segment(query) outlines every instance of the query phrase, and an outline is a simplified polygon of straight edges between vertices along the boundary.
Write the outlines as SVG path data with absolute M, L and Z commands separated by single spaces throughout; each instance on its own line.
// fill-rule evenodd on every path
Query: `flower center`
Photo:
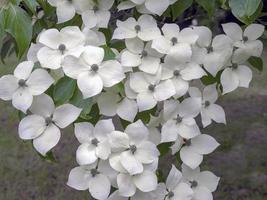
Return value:
M 174 76 L 178 77 L 180 74 L 179 70 L 175 70 L 173 73 Z
M 186 146 L 190 146 L 191 144 L 191 140 L 189 139 L 185 139 L 183 140 L 185 145 Z
M 204 105 L 206 106 L 204 107 L 208 107 L 210 104 L 210 102 L 209 101 L 205 101 Z
M 47 117 L 46 119 L 45 117 L 45 122 L 47 126 L 50 125 L 53 121 L 51 117 Z
M 178 124 L 182 122 L 183 118 L 178 115 L 177 116 L 175 119 L 176 120 L 176 124 Z
M 23 87 L 27 86 L 26 83 L 27 82 L 23 79 L 21 79 L 18 81 L 18 85 L 21 87 Z
M 168 198 L 170 198 L 174 197 L 174 194 L 171 190 L 167 195 Z
M 232 65 L 232 69 L 236 70 L 238 68 L 238 64 L 234 63 Z
M 91 172 L 92 177 L 94 177 L 98 174 L 100 173 L 96 170 L 98 169 L 91 169 L 90 174 Z
M 191 183 L 191 188 L 194 188 L 198 186 L 198 182 L 194 180 L 194 181 L 189 182 Z
M 58 47 L 58 50 L 63 54 L 66 49 L 66 46 L 64 44 L 60 44 Z
M 134 154 L 136 152 L 137 148 L 135 145 L 130 145 L 130 148 L 129 148 L 132 154 Z
M 140 25 L 136 25 L 134 28 L 137 33 L 141 30 L 141 26 Z
M 213 48 L 214 47 L 210 46 L 208 47 L 207 48 L 207 52 L 209 53 L 213 52 Z
M 177 44 L 178 43 L 178 39 L 175 37 L 174 36 L 171 40 L 173 46 Z
M 144 57 L 148 56 L 148 52 L 145 50 L 143 50 L 141 54 L 142 57 Z
M 154 92 L 155 88 L 155 85 L 150 84 L 148 87 L 148 90 L 152 92 Z
M 92 145 L 97 146 L 99 142 L 99 141 L 95 138 L 91 140 L 91 144 L 94 144 Z
M 97 64 L 93 64 L 91 67 L 91 69 L 92 71 L 97 72 L 99 70 L 99 66 Z
M 96 4 L 93 8 L 93 11 L 96 12 L 100 9 L 99 8 Z
M 248 41 L 248 37 L 247 36 L 243 36 L 243 41 L 246 42 Z

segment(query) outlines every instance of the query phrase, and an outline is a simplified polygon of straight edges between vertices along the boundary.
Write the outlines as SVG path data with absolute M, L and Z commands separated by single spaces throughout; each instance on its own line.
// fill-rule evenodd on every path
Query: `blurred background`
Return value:
M 264 63 L 262 72 L 253 69 L 253 80 L 249 89 L 244 89 L 240 88 L 232 93 L 223 96 L 218 103 L 225 109 L 227 120 L 227 125 L 212 124 L 202 132 L 212 135 L 221 144 L 215 152 L 205 157 L 202 165 L 202 170 L 209 170 L 213 172 L 218 176 L 222 177 L 217 190 L 214 194 L 214 200 L 267 200 L 267 50 L 266 42 L 264 45 L 265 49 L 262 56 Z M 67 180 L 70 169 L 76 166 L 75 157 L 75 152 L 79 144 L 74 137 L 73 127 L 63 130 L 60 142 L 53 151 L 55 156 L 56 162 L 50 162 L 41 158 L 33 149 L 31 142 L 25 142 L 20 139 L 17 134 L 17 128 L 19 120 L 17 111 L 12 107 L 10 102 L 0 101 L 0 200 L 78 200 L 89 199 L 87 191 L 81 192 L 70 188 L 65 184 Z M 177 18 L 177 23 L 182 26 L 188 26 L 192 21 L 192 12 L 196 14 L 193 18 L 201 18 L 200 24 L 210 24 L 214 33 L 220 32 L 220 24 L 229 21 L 237 21 L 231 14 L 222 12 L 216 12 L 215 20 L 208 19 L 206 15 L 200 15 L 190 8 L 181 17 Z M 0 61 L 0 76 L 7 74 L 12 73 L 19 61 L 12 52 L 4 61 Z M 165 162 L 166 172 L 171 166 L 170 158 L 167 157 Z M 266 13 L 266 2 L 263 9 Z M 169 22 L 167 17 L 165 22 Z

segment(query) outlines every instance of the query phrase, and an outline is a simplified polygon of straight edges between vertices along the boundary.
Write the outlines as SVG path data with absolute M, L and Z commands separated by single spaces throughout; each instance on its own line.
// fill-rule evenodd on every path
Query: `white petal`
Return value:
M 138 109 L 136 101 L 128 99 L 129 98 L 124 98 L 119 104 L 117 110 L 117 114 L 123 119 L 128 121 L 133 122 L 136 115 L 138 111 Z
M 91 28 L 96 27 L 97 23 L 98 20 L 96 15 L 94 11 L 92 10 L 88 10 L 82 13 L 82 19 L 86 27 Z
M 216 86 L 216 84 L 211 84 L 213 85 L 209 85 L 204 88 L 203 93 L 203 98 L 205 101 L 209 101 L 210 103 L 214 103 L 218 98 L 218 94 Z
M 121 62 L 122 66 L 129 67 L 135 67 L 141 64 L 141 62 L 140 55 L 133 53 L 127 50 L 126 50 L 122 52 L 121 57 Z
M 149 56 L 147 56 L 143 58 L 142 61 L 141 65 L 139 67 L 140 70 L 147 73 L 152 74 L 156 74 L 160 66 L 160 58 Z
M 112 153 L 109 158 L 109 163 L 112 168 L 118 172 L 123 173 L 127 173 L 127 172 L 123 167 L 121 164 L 120 159 L 120 152 L 118 153 Z
M 53 115 L 53 120 L 57 126 L 61 127 L 59 128 L 64 128 L 66 127 L 76 120 L 80 114 L 80 113 L 82 109 L 78 108 L 77 107 L 70 104 L 65 104 L 61 106 L 57 107 Z
M 33 97 L 28 88 L 27 87 L 25 88 L 20 88 L 13 94 L 12 99 L 12 105 L 17 109 L 25 113 L 30 107 L 32 103 L 33 99 Z
M 38 43 L 34 44 L 36 43 L 31 43 L 31 45 L 28 51 L 27 56 L 27 60 L 32 61 L 35 63 L 38 62 L 37 53 L 43 46 L 43 44 Z
M 201 107 L 201 98 L 195 97 L 189 97 L 182 101 L 182 102 L 179 106 L 179 114 L 183 117 L 191 118 L 197 116 L 199 114 Z
M 176 90 L 175 97 L 178 98 L 182 96 L 187 92 L 189 87 L 189 83 L 181 78 L 182 77 L 176 77 L 178 78 L 173 78 L 172 80 L 173 84 L 175 87 L 175 92 Z
M 196 200 L 213 200 L 213 197 L 211 192 L 205 187 L 198 187 L 194 190 L 194 194 L 193 199 Z
M 60 43 L 65 45 L 67 50 L 69 50 L 69 52 L 67 52 L 67 55 L 73 55 L 78 57 L 84 49 L 83 46 L 81 49 L 80 47 L 84 45 L 85 41 L 85 35 L 83 34 L 78 26 L 66 26 L 60 30 L 60 37 L 61 35 Z M 75 52 L 76 50 L 77 52 L 77 53 Z
M 112 116 L 116 115 L 117 108 L 117 104 L 119 100 L 120 100 L 118 95 L 114 93 L 110 92 L 104 92 L 106 93 L 102 93 L 99 97 L 98 95 L 97 101 L 100 113 L 106 116 Z
M 127 171 L 130 175 L 133 175 L 138 174 L 143 172 L 143 166 L 141 162 L 137 160 L 133 154 L 129 151 L 124 151 L 126 152 L 121 153 L 120 157 L 120 161 L 122 165 Z
M 157 103 L 157 102 L 154 97 L 152 93 L 150 92 L 142 92 L 137 95 L 137 102 L 139 110 L 139 112 L 146 111 L 144 110 L 149 110 L 155 107 Z
M 132 8 L 136 6 L 133 2 L 129 1 L 123 1 L 125 2 L 121 2 L 117 7 L 119 11 L 124 10 L 126 10 Z
M 111 152 L 111 150 L 108 140 L 104 140 L 104 141 L 99 142 L 96 148 L 96 153 L 97 157 L 101 158 L 103 160 L 107 160 Z
M 150 164 L 156 160 L 158 159 L 159 153 L 158 149 L 157 149 L 156 145 L 149 141 L 145 141 L 140 144 L 142 145 L 138 145 L 137 151 L 135 152 L 135 156 L 138 160 L 144 164 Z
M 89 191 L 92 196 L 93 197 L 99 200 L 106 200 L 110 193 L 111 185 L 109 180 L 106 176 L 102 174 L 99 174 L 89 180 Z
M 242 38 L 243 32 L 241 28 L 238 24 L 234 23 L 225 23 L 227 24 L 222 24 L 222 27 L 224 31 L 227 35 L 228 36 L 235 41 L 242 40 Z
M 171 47 L 171 44 L 169 40 L 162 36 L 160 37 L 159 37 L 153 40 L 152 44 L 152 48 L 156 49 L 159 52 L 163 54 L 167 54 L 169 51 Z
M 89 69 L 88 64 L 87 66 L 85 62 L 81 57 L 80 59 L 75 57 L 76 56 L 67 56 L 64 59 L 63 63 L 62 61 L 62 67 L 65 74 L 70 77 L 74 79 L 77 79 L 80 74 L 84 72 L 89 71 Z
M 163 124 L 161 134 L 161 143 L 170 142 L 175 141 L 177 139 L 178 135 L 177 125 L 176 124 L 174 120 L 168 120 L 167 122 Z
M 54 103 L 51 97 L 46 94 L 40 94 L 42 95 L 35 96 L 31 106 L 30 109 L 30 111 L 34 114 L 39 115 L 45 118 L 48 117 L 52 117 L 50 116 L 54 113 L 55 107 Z
M 183 138 L 179 136 L 178 136 L 177 140 L 175 142 L 170 148 L 172 152 L 172 155 L 175 155 L 182 147 L 184 143 Z
M 188 139 L 193 138 L 201 133 L 200 132 L 200 131 L 197 125 L 196 124 L 192 125 L 187 125 L 183 123 L 182 123 L 178 126 L 178 130 L 176 130 L 180 133 L 178 134 L 184 138 Z
M 196 31 L 194 32 L 198 35 L 197 44 L 201 47 L 208 47 L 211 43 L 212 38 L 212 34 L 211 30 L 207 27 L 203 26 L 196 26 L 198 27 L 193 27 L 193 31 Z
M 148 171 L 144 171 L 144 172 L 133 177 L 133 180 L 137 188 L 143 192 L 149 192 L 155 190 L 157 187 L 157 175 L 156 177 L 155 173 Z
M 98 94 L 102 91 L 103 87 L 103 82 L 99 75 L 98 74 L 88 73 L 90 72 L 86 72 L 81 74 L 78 76 L 77 84 L 82 93 L 84 98 L 88 98 L 94 96 Z
M 263 25 L 259 24 L 252 24 L 248 26 L 244 31 L 244 36 L 248 37 L 249 40 L 255 40 L 259 38 L 263 34 L 265 29 Z
M 125 75 L 122 69 L 122 68 L 121 64 L 117 61 L 113 60 L 109 60 L 102 63 L 101 67 L 98 72 L 100 77 L 102 78 L 104 87 L 110 87 L 122 81 L 125 77 Z
M 180 153 L 181 160 L 187 165 L 191 168 L 194 169 L 200 165 L 203 159 L 203 156 L 199 154 L 194 152 L 191 147 L 184 146 L 181 150 Z
M 35 64 L 31 61 L 25 61 L 21 63 L 16 67 L 16 69 L 14 71 L 14 76 L 19 79 L 27 80 L 31 73 L 34 65 Z
M 46 129 L 41 135 L 33 140 L 33 145 L 36 150 L 41 154 L 44 155 L 54 147 L 59 142 L 61 135 L 59 128 L 57 127 L 53 124 L 50 124 Z
M 18 84 L 18 80 L 15 76 L 11 75 L 4 75 L 4 76 L 0 78 L 0 98 L 4 100 L 11 100 L 14 92 L 18 89 L 19 85 Z
M 182 78 L 187 81 L 193 80 L 194 79 L 198 79 L 205 75 L 206 75 L 205 71 L 200 67 L 201 66 L 195 63 L 188 63 L 185 68 L 186 69 L 181 70 L 180 75 L 181 73 Z
M 75 9 L 72 3 L 68 1 L 63 1 L 63 2 L 57 5 L 57 7 L 56 11 L 58 19 L 58 23 L 62 23 L 68 21 L 74 17 L 75 13 Z
M 201 171 L 203 172 L 199 173 L 196 179 L 196 180 L 201 186 L 205 186 L 207 188 L 212 192 L 213 192 L 217 189 L 218 183 L 220 179 L 219 177 L 215 176 L 212 172 L 208 171 Z
M 242 87 L 248 88 L 250 83 L 252 79 L 252 72 L 250 68 L 244 65 L 240 65 L 236 70 L 236 73 L 239 79 L 239 86 Z
M 46 70 L 41 69 L 37 69 L 33 71 L 26 83 L 27 84 L 30 91 L 32 95 L 39 95 L 43 93 L 49 88 L 52 83 L 53 85 L 54 80 L 49 74 Z
M 115 128 L 113 124 L 112 119 L 108 119 L 104 120 L 101 120 L 96 123 L 94 130 L 94 136 L 100 140 L 103 140 L 107 138 L 108 134 L 109 134 L 115 130 Z
M 122 197 L 117 189 L 116 191 L 111 194 L 108 198 L 107 200 L 126 200 L 129 198 L 125 197 Z M 120 4 L 124 3 L 128 3 L 126 2 L 123 2 Z
M 44 45 L 48 47 L 53 49 L 57 49 L 59 46 L 61 40 L 59 31 L 58 30 L 53 28 L 54 29 L 49 29 L 41 33 L 39 38 L 39 42 Z M 38 59 L 40 62 L 39 58 Z
M 37 56 L 39 61 L 42 67 L 52 69 L 57 69 L 61 67 L 61 63 L 63 59 L 63 55 L 59 52 L 61 51 L 51 49 L 47 47 L 43 47 L 38 51 Z
M 70 172 L 68 179 L 67 185 L 77 190 L 85 190 L 89 188 L 89 177 L 91 177 L 87 175 L 85 169 L 84 171 L 83 167 L 74 167 Z
M 194 169 L 191 168 L 183 163 L 181 167 L 182 167 L 182 170 L 183 178 L 187 179 L 188 181 L 192 181 L 196 179 L 196 178 L 200 172 L 200 168 L 198 167 Z
M 215 122 L 220 123 L 224 123 L 224 124 L 226 123 L 225 114 L 225 113 L 222 107 L 216 104 L 212 104 L 206 108 L 206 112 L 210 118 L 214 120 Z
M 76 159 L 78 164 L 81 165 L 86 165 L 93 164 L 97 159 L 96 153 L 95 151 L 96 147 L 94 145 L 87 143 L 82 143 L 78 148 L 76 152 Z
M 144 42 L 138 38 L 133 38 L 131 39 L 127 39 L 125 40 L 125 44 L 128 50 L 133 53 L 136 54 L 141 54 L 144 49 Z
M 148 137 L 149 133 L 148 129 L 141 120 L 139 120 L 127 126 L 125 130 L 125 133 L 127 133 L 132 143 L 133 142 L 135 143 L 133 144 L 138 144 L 145 140 Z
M 120 39 L 133 38 L 137 36 L 136 32 L 134 28 L 137 24 L 136 20 L 132 17 L 131 17 L 124 21 L 117 20 L 117 24 L 118 28 L 116 28 L 113 34 L 112 40 L 113 39 Z
M 118 131 L 114 131 L 112 132 L 108 135 L 110 142 L 111 147 L 115 149 L 122 150 L 124 150 L 129 147 L 129 137 L 126 133 Z
M 153 13 L 154 13 L 160 16 L 161 15 L 162 15 L 164 11 L 168 8 L 169 4 L 169 0 L 147 0 L 145 4 L 146 8 Z
M 97 19 L 97 27 L 102 28 L 108 28 L 108 24 L 111 16 L 110 12 L 105 10 L 99 10 L 95 12 Z
M 178 42 L 182 43 L 195 44 L 198 38 L 198 35 L 191 29 L 193 28 L 184 28 L 184 30 L 183 28 L 179 34 L 178 41 Z
M 173 191 L 174 192 L 174 196 L 178 199 L 176 200 L 191 200 L 193 196 L 194 192 L 193 191 L 188 184 L 184 183 L 180 183 Z
M 205 134 L 202 134 L 192 139 L 191 142 L 192 143 L 191 148 L 196 152 L 203 155 L 208 154 L 214 151 L 219 145 L 219 144 L 214 138 L 210 136 Z
M 138 20 L 138 24 L 140 25 L 141 29 L 139 33 L 138 32 L 138 37 L 144 41 L 149 41 L 159 37 L 161 34 L 161 33 L 158 27 L 157 28 L 157 23 L 155 19 L 152 16 L 148 15 L 141 15 Z
M 87 63 L 90 65 L 96 64 L 100 64 L 103 61 L 104 57 L 104 52 L 103 48 L 91 46 L 86 46 L 82 55 L 81 56 L 86 62 Z
M 33 139 L 37 137 L 43 133 L 46 127 L 45 119 L 40 116 L 36 115 L 29 115 L 22 119 L 19 124 L 18 131 L 19 137 L 22 139 L 28 140 L 29 139 Z
M 166 182 L 166 186 L 168 189 L 168 190 L 172 191 L 173 189 L 177 187 L 180 182 L 182 178 L 182 174 L 173 164 L 172 167 L 168 175 Z
M 165 61 L 165 62 L 169 62 L 171 60 L 175 61 L 173 62 L 182 63 L 189 62 L 191 58 L 192 54 L 192 50 L 190 45 L 186 43 L 178 43 L 177 45 L 173 46 L 170 50 L 169 54 L 166 56 Z
M 134 73 L 130 75 L 130 80 L 129 84 L 131 89 L 135 92 L 140 93 L 138 92 L 143 92 L 147 91 L 149 83 L 148 82 L 145 77 L 143 73 L 139 72 L 135 73 Z
M 163 33 L 165 37 L 169 40 L 170 40 L 174 37 L 176 37 L 178 39 L 180 31 L 180 27 L 176 24 L 174 23 L 170 23 L 172 24 L 165 23 L 162 28 Z
M 174 95 L 175 95 L 176 91 L 172 81 L 170 80 L 165 80 L 167 81 L 162 81 L 160 84 L 155 87 L 154 96 L 157 101 L 162 101 L 167 99 Z
M 119 191 L 120 196 L 129 197 L 134 195 L 136 191 L 136 186 L 134 184 L 132 179 L 130 175 L 126 174 L 120 174 L 117 176 L 117 180 Z
M 228 68 L 227 68 L 222 72 L 221 77 L 221 82 L 223 89 L 223 94 L 229 93 L 230 92 L 234 90 L 238 87 L 239 83 L 239 79 L 237 75 L 232 69 Z
M 92 124 L 87 122 L 82 122 L 80 123 L 75 123 L 74 126 L 74 133 L 76 137 L 80 143 L 89 143 L 91 138 L 93 137 L 93 130 L 94 128 Z

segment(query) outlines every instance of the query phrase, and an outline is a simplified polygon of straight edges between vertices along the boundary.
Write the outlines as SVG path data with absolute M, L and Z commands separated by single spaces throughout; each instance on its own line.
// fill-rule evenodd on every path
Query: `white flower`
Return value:
M 33 140 L 33 146 L 40 154 L 44 155 L 54 147 L 58 142 L 60 138 L 61 133 L 59 128 L 64 128 L 66 127 L 77 119 L 81 111 L 82 110 L 70 104 L 65 104 L 55 108 L 53 101 L 47 94 L 43 94 L 35 97 L 31 106 L 29 110 L 30 110 L 32 114 L 27 116 L 20 121 L 18 130 L 20 138 L 24 140 Z
M 105 35 L 101 32 L 97 30 L 91 29 L 87 27 L 86 27 L 81 31 L 84 33 L 86 40 L 85 45 L 100 46 L 104 45 L 106 44 L 106 40 Z
M 33 61 L 24 61 L 17 66 L 14 72 L 14 75 L 5 75 L 0 78 L 0 98 L 4 100 L 12 100 L 12 103 L 15 108 L 25 113 L 32 104 L 33 96 L 39 95 L 45 92 L 50 86 L 54 81 L 52 77 L 48 73 L 48 72 L 43 69 L 37 69 L 32 72 L 34 65 Z
M 213 193 L 216 189 L 218 185 L 220 178 L 214 175 L 212 172 L 208 171 L 204 171 L 200 172 L 200 168 L 198 167 L 194 170 L 183 164 L 182 165 L 182 172 L 184 180 L 185 181 L 190 185 L 194 192 L 192 200 L 213 200 L 212 191 Z
M 141 15 L 137 21 L 133 18 L 131 17 L 124 21 L 117 20 L 116 25 L 117 23 L 117 27 L 115 30 L 113 34 L 113 39 L 128 39 L 137 37 L 144 41 L 149 41 L 154 39 L 160 36 L 161 34 L 160 30 L 157 26 L 157 22 L 156 21 L 152 16 L 148 15 Z
M 29 50 L 28 48 L 27 56 L 27 60 L 30 61 L 34 62 L 34 63 L 38 62 L 37 54 L 38 52 L 44 45 L 38 42 L 36 43 L 31 43 Z
M 70 26 L 64 28 L 59 31 L 56 29 L 50 29 L 45 31 L 41 33 L 39 40 L 40 43 L 44 45 L 37 53 L 37 57 L 42 67 L 47 68 L 53 69 L 57 69 L 60 68 L 64 58 L 67 55 L 79 56 L 82 52 L 83 50 L 83 46 L 85 43 L 85 37 L 78 27 L 74 26 Z
M 194 32 L 198 35 L 197 44 L 193 47 L 193 51 L 192 60 L 198 63 L 199 64 L 203 64 L 204 68 L 211 74 L 215 76 L 220 69 L 227 63 L 229 58 L 231 57 L 233 48 L 232 47 L 232 43 L 231 39 L 227 36 L 223 34 L 215 36 L 212 40 L 212 35 L 211 30 L 206 27 L 200 26 L 198 27 L 193 27 Z
M 111 14 L 110 14 L 109 10 L 112 6 L 114 2 L 114 0 L 97 0 L 99 1 L 90 0 L 89 6 L 86 9 L 86 11 L 82 12 L 82 20 L 86 27 L 90 28 L 97 27 L 102 28 L 106 28 L 108 27 L 108 23 L 110 19 Z
M 111 169 L 108 163 L 109 162 L 101 161 L 99 163 L 95 163 L 91 165 L 88 165 L 76 167 L 71 170 L 68 180 L 67 185 L 77 190 L 85 190 L 89 189 L 90 194 L 96 199 L 101 200 L 106 200 L 108 197 L 110 193 L 111 185 L 112 179 L 111 181 L 111 176 L 117 177 L 117 173 Z
M 203 155 L 206 155 L 214 151 L 219 145 L 219 143 L 212 137 L 208 135 L 205 134 L 201 134 L 191 139 L 182 139 L 181 141 L 180 137 L 177 141 L 181 144 L 179 145 L 185 145 L 181 148 L 180 152 L 180 156 L 182 161 L 188 166 L 193 169 L 197 168 L 201 163 L 203 159 Z M 172 153 L 177 153 L 175 152 L 174 152 Z M 173 150 L 175 149 L 174 147 Z
M 137 72 L 130 75 L 130 87 L 131 87 L 133 91 L 137 93 L 137 102 L 139 109 L 140 113 L 142 111 L 151 109 L 156 106 L 157 102 L 163 101 L 169 98 L 174 95 L 175 95 L 176 91 L 174 86 L 171 80 L 160 81 L 160 77 L 158 77 L 158 75 L 154 76 L 147 75 L 141 72 Z M 159 74 L 161 76 L 160 72 Z
M 167 55 L 164 61 L 173 60 L 179 63 L 184 63 L 190 61 L 192 54 L 191 46 L 190 45 L 195 43 L 198 39 L 198 35 L 190 28 L 186 28 L 180 31 L 179 25 L 175 24 L 164 24 L 163 28 L 162 26 L 162 31 L 164 35 L 153 40 L 152 44 L 152 48 L 156 49 L 159 53 L 167 54 Z
M 129 197 L 133 196 L 136 192 L 137 187 L 140 191 L 145 192 L 150 192 L 156 189 L 157 187 L 157 177 L 155 173 L 151 171 L 146 170 L 142 172 L 133 176 L 129 174 L 124 173 L 120 173 L 117 177 L 117 181 L 119 190 L 119 194 L 120 196 Z
M 115 130 L 114 126 L 111 119 L 107 119 L 109 120 L 101 120 L 96 123 L 95 127 L 91 124 L 87 122 L 77 123 L 75 125 L 75 135 L 81 144 L 78 149 L 77 148 L 76 155 L 77 163 L 80 165 L 86 165 L 94 163 L 98 158 L 99 158 L 103 160 L 109 159 L 108 158 L 111 152 L 111 150 L 108 139 L 108 134 Z
M 176 2 L 178 0 L 127 0 L 129 1 L 124 1 L 119 4 L 118 7 L 119 10 L 123 10 L 132 8 L 136 6 L 139 13 L 147 13 L 156 14 L 160 16 L 164 13 L 164 12 L 169 6 L 170 5 Z
M 224 110 L 223 109 L 220 105 L 216 104 L 215 103 L 218 98 L 218 92 L 217 94 L 216 84 L 206 86 L 203 90 L 203 93 L 201 93 L 199 89 L 194 87 L 192 87 L 189 89 L 189 93 L 191 97 L 200 97 L 202 100 L 202 104 L 200 112 L 201 113 L 202 123 L 204 128 L 213 122 L 211 121 L 213 120 L 218 123 L 226 123 L 225 114 Z
M 233 41 L 234 46 L 239 48 L 235 50 L 234 54 L 238 54 L 241 58 L 242 55 L 244 61 L 250 57 L 251 56 L 260 57 L 262 53 L 263 47 L 263 46 L 262 42 L 257 39 L 264 33 L 264 26 L 260 24 L 252 24 L 245 28 L 244 33 L 243 31 L 239 25 L 235 23 L 228 23 L 222 25 L 224 31 Z
M 112 148 L 114 152 L 119 152 L 113 155 L 110 160 L 111 167 L 120 172 L 126 173 L 127 171 L 131 175 L 142 173 L 144 170 L 143 164 L 151 164 L 158 160 L 159 152 L 155 144 L 147 140 L 148 138 L 149 132 L 140 119 L 136 123 L 131 124 L 126 127 L 125 132 L 114 131 L 109 135 L 110 139 L 110 143 Z
M 110 91 L 106 91 L 108 92 L 102 93 L 98 96 L 97 101 L 100 113 L 106 116 L 115 116 L 116 114 L 121 118 L 125 120 L 133 122 L 138 111 L 138 109 L 137 104 L 135 100 L 132 100 L 126 97 L 124 98 L 122 97 L 117 93 Z
M 143 41 L 137 38 L 132 38 L 134 39 L 126 39 L 125 42 L 127 49 L 124 50 L 121 54 L 121 62 L 122 66 L 127 67 L 136 67 L 138 66 L 141 71 L 151 74 L 156 74 L 160 67 L 161 57 L 163 57 L 164 56 L 151 48 L 151 42 L 150 42 L 145 45 Z
M 198 127 L 194 118 L 198 113 L 200 109 L 201 105 L 201 101 L 200 98 L 188 98 L 181 102 L 180 104 L 177 100 L 173 100 L 165 101 L 164 103 L 163 114 L 164 120 L 167 122 L 163 124 L 162 129 L 162 133 L 161 142 L 169 142 L 177 140 L 178 136 L 179 135 L 184 138 L 189 139 L 194 137 L 200 134 L 200 131 Z
M 169 60 L 162 64 L 162 79 L 165 80 L 170 79 L 175 87 L 176 91 L 175 97 L 178 98 L 184 95 L 185 95 L 188 90 L 189 86 L 189 81 L 196 79 L 200 79 L 202 76 L 206 75 L 206 72 L 201 68 L 199 64 L 193 62 L 183 63 L 185 64 L 180 64 Z
M 190 186 L 186 183 L 182 182 L 182 174 L 173 164 L 171 170 L 172 171 L 170 171 L 166 181 L 166 186 L 164 183 L 162 189 L 161 189 L 163 194 L 165 194 L 164 200 L 191 200 L 193 196 L 193 191 Z
M 77 79 L 77 83 L 79 88 L 83 94 L 84 98 L 88 98 L 94 96 L 98 94 L 102 91 L 103 87 L 110 87 L 122 81 L 125 77 L 121 64 L 118 61 L 114 60 L 103 61 L 104 57 L 104 52 L 103 48 L 91 46 L 85 46 L 84 51 L 78 59 L 74 56 L 67 56 L 64 60 L 63 65 L 63 69 L 66 75 L 74 79 Z

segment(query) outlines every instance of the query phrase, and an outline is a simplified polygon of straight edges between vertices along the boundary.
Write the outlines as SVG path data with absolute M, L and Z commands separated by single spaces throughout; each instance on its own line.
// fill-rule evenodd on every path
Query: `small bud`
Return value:
M 144 50 L 143 50 L 141 54 L 142 57 L 144 57 L 148 56 L 148 52 Z
M 175 70 L 173 73 L 173 75 L 177 77 L 177 76 L 181 75 L 180 74 L 179 70 Z
M 45 117 L 45 122 L 47 126 L 50 125 L 53 121 L 51 117 L 47 117 L 46 119 Z
M 173 46 L 177 44 L 178 43 L 178 39 L 175 37 L 174 36 L 171 40 Z
M 60 44 L 58 47 L 58 50 L 63 54 L 66 49 L 66 46 L 64 44 Z
M 99 70 L 99 66 L 97 64 L 93 64 L 91 67 L 91 69 L 92 71 L 97 72 Z
M 94 144 L 92 145 L 97 146 L 99 142 L 99 141 L 95 138 L 91 140 L 91 144 Z
M 18 81 L 18 85 L 21 87 L 23 87 L 27 86 L 26 83 L 27 82 L 23 79 L 21 79 Z
M 154 92 L 155 88 L 155 85 L 150 84 L 148 87 L 148 90 L 152 92 Z
M 90 170 L 92 177 L 94 177 L 98 174 L 100 173 L 96 170 L 98 169 L 91 169 L 91 172 Z
M 132 154 L 134 154 L 136 152 L 137 148 L 135 145 L 130 145 L 130 148 L 129 148 Z
M 141 29 L 140 25 L 137 25 L 134 27 L 137 33 L 141 30 Z

